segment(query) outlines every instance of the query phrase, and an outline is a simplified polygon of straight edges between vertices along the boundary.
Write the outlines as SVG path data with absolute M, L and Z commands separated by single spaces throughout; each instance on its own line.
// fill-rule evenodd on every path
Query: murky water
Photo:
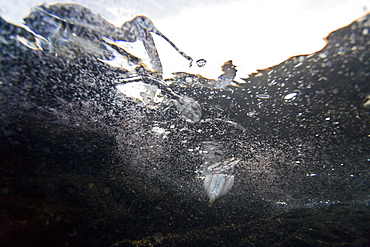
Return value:
M 141 17 L 127 22 L 121 28 L 115 27 L 83 6 L 58 4 L 36 8 L 25 20 L 29 30 L 1 20 L 0 120 L 1 128 L 1 199 L 4 244 L 23 244 L 32 240 L 36 244 L 137 246 L 156 245 L 173 246 L 186 240 L 189 245 L 240 245 L 285 243 L 289 245 L 304 244 L 312 246 L 322 242 L 329 246 L 338 243 L 366 245 L 367 237 L 353 233 L 352 238 L 325 227 L 317 215 L 326 214 L 339 222 L 338 215 L 347 210 L 351 216 L 348 225 L 358 220 L 357 231 L 366 231 L 369 199 L 369 133 L 370 57 L 369 15 L 329 35 L 327 47 L 317 53 L 293 57 L 278 65 L 251 75 L 242 81 L 235 81 L 236 70 L 244 65 L 225 60 L 217 80 L 175 70 L 173 78 L 163 79 L 162 67 L 152 35 L 159 34 L 166 40 L 187 60 L 193 60 L 170 41 L 170 34 L 163 35 L 148 18 Z M 303 216 L 316 222 L 301 226 L 302 231 L 294 238 L 289 238 L 289 222 L 281 228 L 276 223 Z M 265 233 L 267 237 L 253 240 L 260 224 L 274 228 L 274 233 Z M 199 60 L 191 66 L 207 66 L 206 60 Z M 57 234 L 58 239 L 44 240 L 42 236 Z M 215 238 L 210 240 L 203 234 L 213 230 Z M 323 237 L 316 236 L 316 229 L 327 230 Z M 256 232 L 240 233 L 246 227 L 253 229 L 253 221 Z

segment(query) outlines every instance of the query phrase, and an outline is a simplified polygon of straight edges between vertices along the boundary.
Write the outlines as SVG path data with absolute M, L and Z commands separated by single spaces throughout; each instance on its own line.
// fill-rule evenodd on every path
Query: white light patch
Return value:
M 152 132 L 157 135 L 160 136 L 164 137 L 162 138 L 167 138 L 167 135 L 171 132 L 166 130 L 166 129 L 156 126 L 155 125 L 152 129 Z
M 154 69 L 150 60 L 148 53 L 147 53 L 143 43 L 140 39 L 135 42 L 117 41 L 114 43 L 118 44 L 116 45 L 123 49 L 127 52 L 136 57 L 141 59 L 142 63 L 145 65 L 148 70 L 150 70 L 154 71 Z
M 141 101 L 146 105 L 150 105 L 158 103 L 161 103 L 164 99 L 164 97 L 161 97 L 161 90 L 157 87 L 153 85 L 148 84 L 138 81 L 140 82 L 133 82 L 122 84 L 116 86 L 117 90 L 126 96 L 135 100 L 137 100 Z
M 284 96 L 284 100 L 291 100 L 295 98 L 293 97 L 295 97 L 299 94 L 296 92 L 292 92 L 294 93 L 289 93 L 288 95 Z
M 278 64 L 292 56 L 316 52 L 325 46 L 324 38 L 331 32 L 349 24 L 370 10 L 370 0 L 330 0 L 326 1 L 318 0 L 288 0 L 284 1 L 266 0 L 255 1 L 251 0 L 199 1 L 191 1 L 186 6 L 193 6 L 186 9 L 183 3 L 169 4 L 160 0 L 142 0 L 138 5 L 136 0 L 119 1 L 111 0 L 98 0 L 94 1 L 82 0 L 60 0 L 57 2 L 73 2 L 87 7 L 118 27 L 130 20 L 137 15 L 145 15 L 151 19 L 156 27 L 180 49 L 194 59 L 193 66 L 189 69 L 189 61 L 176 52 L 174 48 L 160 37 L 152 33 L 163 65 L 165 78 L 173 77 L 171 73 L 180 71 L 195 74 L 200 74 L 211 79 L 216 79 L 222 74 L 221 67 L 226 61 L 231 60 L 237 67 L 237 77 L 245 78 L 258 69 L 263 69 Z M 32 0 L 16 0 L 12 1 L 0 1 L 0 13 L 5 20 L 21 25 L 22 20 L 37 3 Z M 207 61 L 206 67 L 198 67 L 194 62 L 202 58 Z M 53 0 L 46 0 L 42 2 L 51 4 L 56 2 Z M 369 30 L 365 29 L 362 34 L 368 35 Z M 159 15 L 164 12 L 168 14 Z
M 278 64 L 292 56 L 303 54 L 310 54 L 322 49 L 326 43 L 324 39 L 329 33 L 350 23 L 363 15 L 370 6 L 369 2 L 363 0 L 341 1 L 316 1 L 300 0 L 276 1 L 272 0 L 252 1 L 231 1 L 221 4 L 209 4 L 200 2 L 198 7 L 184 10 L 181 14 L 153 21 L 158 29 L 170 39 L 183 51 L 189 55 L 195 60 L 202 58 L 207 61 L 207 66 L 200 68 L 194 64 L 190 69 L 188 62 L 175 51 L 172 47 L 159 37 L 154 37 L 163 66 L 165 78 L 172 77 L 171 72 L 182 71 L 202 75 L 211 79 L 216 79 L 222 74 L 221 67 L 224 62 L 231 60 L 237 67 L 237 77 L 245 78 L 258 69 L 263 69 Z

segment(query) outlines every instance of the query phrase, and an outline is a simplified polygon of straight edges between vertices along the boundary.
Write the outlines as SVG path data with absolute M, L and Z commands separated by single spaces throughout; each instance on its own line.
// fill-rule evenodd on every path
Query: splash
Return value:
M 128 61 L 136 60 L 135 66 L 147 66 L 149 69 L 162 75 L 163 69 L 153 38 L 150 33 L 154 33 L 164 39 L 173 47 L 185 58 L 190 61 L 190 66 L 192 66 L 193 59 L 182 51 L 170 40 L 158 30 L 150 20 L 150 19 L 144 16 L 138 16 L 130 21 L 124 23 L 121 28 L 117 28 L 98 15 L 94 14 L 91 10 L 76 4 L 62 4 L 46 5 L 37 6 L 24 20 L 29 29 L 35 34 L 34 40 L 29 40 L 23 36 L 19 36 L 18 40 L 29 48 L 45 50 L 57 56 L 71 57 L 75 57 L 82 53 L 87 53 L 99 57 L 101 61 L 107 62 L 121 58 Z M 120 45 L 120 41 L 133 43 L 137 42 L 145 47 L 145 52 L 149 59 L 142 58 L 138 58 L 124 50 Z M 150 64 L 145 64 L 143 60 L 149 61 Z M 114 55 L 112 49 L 118 51 Z M 206 65 L 202 62 L 202 66 Z

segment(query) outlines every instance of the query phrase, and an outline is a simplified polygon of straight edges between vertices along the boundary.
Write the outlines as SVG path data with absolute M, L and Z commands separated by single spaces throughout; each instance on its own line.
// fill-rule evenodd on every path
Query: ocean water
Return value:
M 241 78 L 236 73 L 244 64 L 226 60 L 217 75 L 212 78 L 187 71 L 175 71 L 169 79 L 165 75 L 165 67 L 155 35 L 159 33 L 181 60 L 199 69 L 210 65 L 207 58 L 197 63 L 198 55 L 194 56 L 172 39 L 172 32 L 164 32 L 152 19 L 127 19 L 123 28 L 115 26 L 88 8 L 78 5 L 59 5 L 37 7 L 24 21 L 28 28 L 21 27 L 1 18 L 0 113 L 1 136 L 0 149 L 1 176 L 0 183 L 1 226 L 0 241 L 2 246 L 283 246 L 367 246 L 369 242 L 369 189 L 370 53 L 367 48 L 370 43 L 370 18 L 367 14 L 347 26 L 328 34 L 326 47 L 309 55 L 297 55 Z M 241 46 L 240 53 L 248 55 Z

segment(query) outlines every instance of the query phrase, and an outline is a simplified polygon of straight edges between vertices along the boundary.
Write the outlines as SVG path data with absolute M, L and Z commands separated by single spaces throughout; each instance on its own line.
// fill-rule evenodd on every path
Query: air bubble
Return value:
M 300 94 L 301 94 L 301 91 L 297 90 L 294 91 L 289 93 L 282 97 L 283 102 L 287 103 L 289 103 L 287 104 L 292 103 L 298 99 Z
M 200 67 L 204 67 L 206 65 L 207 61 L 204 59 L 200 59 L 196 61 L 197 66 Z
M 270 95 L 266 94 L 257 94 L 256 97 L 262 99 L 269 99 L 270 97 Z

